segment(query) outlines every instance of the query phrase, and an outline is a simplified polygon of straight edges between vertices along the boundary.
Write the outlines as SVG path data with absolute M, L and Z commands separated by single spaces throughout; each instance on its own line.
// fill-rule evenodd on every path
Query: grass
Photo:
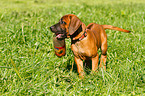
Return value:
M 102 0 L 104 1 L 94 0 L 79 0 L 81 1 L 75 0 L 54 0 L 2 0 L 0 2 L 0 68 L 0 95 L 6 96 L 13 95 L 50 95 L 54 96 L 65 95 L 76 95 L 87 96 L 98 95 L 102 96 L 115 95 L 131 96 L 134 95 L 141 96 L 145 95 L 145 40 L 144 36 L 145 24 L 145 4 L 144 0 L 128 0 L 130 1 L 122 0 L 117 1 L 113 0 Z M 83 80 L 79 79 L 73 57 L 73 54 L 70 48 L 70 40 L 66 38 L 67 52 L 66 56 L 59 58 L 54 54 L 52 39 L 53 34 L 49 31 L 49 26 L 58 22 L 59 18 L 64 15 L 69 13 L 77 15 L 87 26 L 90 22 L 95 22 L 99 24 L 108 24 L 127 29 L 133 31 L 127 35 L 127 33 L 112 31 L 114 30 L 106 30 L 108 37 L 108 46 L 107 71 L 105 72 L 100 70 L 97 74 L 90 74 L 91 69 L 85 69 L 89 71 L 88 72 Z M 72 64 L 74 64 L 74 68 L 72 71 L 71 68 Z

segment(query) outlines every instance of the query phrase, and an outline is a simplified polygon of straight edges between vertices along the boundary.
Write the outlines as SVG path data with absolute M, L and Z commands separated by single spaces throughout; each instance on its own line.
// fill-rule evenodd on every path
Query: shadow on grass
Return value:
M 68 59 L 68 61 L 67 61 L 67 67 L 66 68 L 67 70 L 75 72 L 75 73 L 79 73 L 77 72 L 77 66 L 74 60 L 74 61 L 71 63 L 71 59 Z M 84 70 L 86 74 L 90 74 L 91 71 L 92 69 L 92 60 L 85 60 L 83 64 L 84 65 Z M 106 69 L 107 69 L 107 64 L 108 64 L 108 62 L 106 62 Z M 98 66 L 99 66 L 100 63 L 100 60 L 99 59 Z M 100 59 L 100 58 L 99 58 Z M 99 69 L 99 68 L 98 68 Z

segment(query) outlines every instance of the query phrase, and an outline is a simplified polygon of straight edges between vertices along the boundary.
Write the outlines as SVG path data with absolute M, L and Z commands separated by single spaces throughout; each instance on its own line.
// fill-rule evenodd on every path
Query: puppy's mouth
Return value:
M 67 37 L 66 34 L 62 33 L 55 33 L 56 37 L 58 40 L 62 40 L 66 38 Z

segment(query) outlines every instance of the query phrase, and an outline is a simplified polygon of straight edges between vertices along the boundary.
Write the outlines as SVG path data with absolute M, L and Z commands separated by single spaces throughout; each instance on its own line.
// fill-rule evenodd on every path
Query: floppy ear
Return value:
M 74 33 L 76 32 L 74 31 L 78 31 L 77 30 L 80 26 L 82 23 L 79 18 L 75 16 L 71 16 L 70 19 L 69 32 L 70 36 L 71 35 Z

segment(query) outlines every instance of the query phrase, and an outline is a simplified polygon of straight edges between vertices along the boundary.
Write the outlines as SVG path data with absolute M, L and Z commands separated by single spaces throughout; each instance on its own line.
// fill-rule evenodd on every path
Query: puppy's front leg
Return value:
M 92 58 L 92 71 L 97 72 L 98 67 L 99 57 L 98 52 L 96 56 L 97 57 Z
M 84 76 L 83 63 L 83 62 L 80 58 L 74 57 L 75 62 L 77 65 L 77 70 L 79 74 L 79 75 L 82 79 Z

